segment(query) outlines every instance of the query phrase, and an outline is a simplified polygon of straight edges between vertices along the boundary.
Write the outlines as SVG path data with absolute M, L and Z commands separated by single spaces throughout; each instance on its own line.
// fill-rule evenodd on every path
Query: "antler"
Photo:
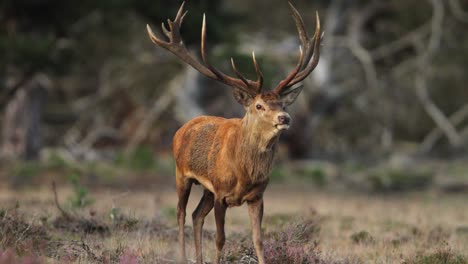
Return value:
M 304 23 L 302 18 L 300 14 L 290 1 L 289 3 L 292 13 L 298 32 L 301 44 L 301 46 L 305 48 L 305 52 L 303 53 L 301 48 L 300 50 L 299 63 L 287 77 L 279 83 L 277 87 L 274 90 L 274 92 L 279 94 L 285 89 L 290 87 L 306 78 L 315 68 L 319 61 L 321 36 L 320 35 L 320 21 L 318 13 L 316 11 L 316 28 L 314 36 L 312 40 L 309 37 L 305 29 Z M 304 54 L 306 59 L 304 61 Z
M 231 58 L 232 67 L 238 78 L 234 78 L 223 73 L 215 68 L 207 61 L 205 49 L 206 44 L 206 18 L 204 14 L 203 19 L 201 37 L 201 53 L 203 64 L 197 61 L 189 52 L 184 44 L 180 34 L 180 28 L 187 11 L 184 12 L 184 8 L 185 2 L 183 2 L 180 7 L 174 21 L 168 20 L 169 30 L 162 22 L 162 30 L 169 40 L 168 42 L 161 40 L 154 34 L 149 25 L 147 25 L 147 29 L 149 36 L 153 43 L 171 52 L 205 76 L 223 83 L 227 85 L 239 88 L 253 95 L 260 93 L 263 85 L 263 76 L 257 63 L 254 52 L 252 55 L 257 76 L 257 80 L 253 81 L 246 78 L 238 71 L 233 59 Z

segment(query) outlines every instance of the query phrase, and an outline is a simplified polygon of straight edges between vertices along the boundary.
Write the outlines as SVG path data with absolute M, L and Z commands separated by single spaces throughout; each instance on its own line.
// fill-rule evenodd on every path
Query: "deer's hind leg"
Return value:
M 212 209 L 214 205 L 214 194 L 209 191 L 205 189 L 202 197 L 197 207 L 194 211 L 192 215 L 194 232 L 195 247 L 196 251 L 196 256 L 197 264 L 203 264 L 202 241 L 202 231 L 205 217 Z
M 177 213 L 178 229 L 178 239 L 181 252 L 180 253 L 180 262 L 187 263 L 185 246 L 184 227 L 185 223 L 186 209 L 190 193 L 193 180 L 188 178 L 181 174 L 180 170 L 176 167 L 176 186 L 178 197 Z

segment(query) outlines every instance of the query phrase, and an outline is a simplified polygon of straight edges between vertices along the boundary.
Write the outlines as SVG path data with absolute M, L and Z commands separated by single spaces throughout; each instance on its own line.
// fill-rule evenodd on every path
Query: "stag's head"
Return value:
M 320 30 L 320 21 L 317 13 L 316 16 L 316 28 L 315 33 L 312 39 L 307 35 L 302 17 L 293 5 L 289 3 L 294 20 L 298 31 L 300 42 L 298 63 L 288 76 L 284 79 L 273 89 L 263 89 L 263 75 L 257 62 L 253 52 L 252 57 L 257 77 L 256 81 L 250 80 L 243 76 L 237 68 L 233 59 L 231 57 L 231 65 L 237 78 L 225 74 L 215 68 L 208 62 L 205 51 L 206 41 L 206 18 L 204 14 L 201 33 L 201 55 L 203 64 L 199 62 L 189 53 L 184 44 L 180 35 L 180 27 L 187 11 L 184 12 L 184 4 L 183 2 L 174 20 L 168 20 L 169 30 L 162 22 L 162 31 L 170 41 L 162 40 L 156 36 L 148 25 L 147 29 L 150 39 L 156 44 L 168 50 L 190 65 L 204 75 L 232 87 L 235 99 L 246 108 L 246 120 L 263 130 L 268 130 L 276 135 L 289 128 L 291 121 L 291 117 L 286 111 L 286 107 L 294 102 L 297 97 L 302 90 L 302 86 L 297 84 L 307 77 L 314 69 L 317 65 L 319 60 L 319 51 L 321 39 Z

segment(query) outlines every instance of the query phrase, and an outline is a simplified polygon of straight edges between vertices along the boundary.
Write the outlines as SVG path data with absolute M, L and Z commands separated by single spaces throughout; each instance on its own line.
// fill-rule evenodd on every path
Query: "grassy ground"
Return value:
M 364 194 L 357 192 L 330 191 L 326 192 L 310 185 L 287 185 L 283 183 L 273 183 L 266 191 L 264 224 L 266 257 L 273 263 L 467 263 L 468 243 L 468 215 L 466 194 L 443 194 L 437 191 L 416 192 L 387 195 Z M 66 213 L 61 213 L 54 202 L 54 196 L 49 184 L 12 189 L 8 186 L 0 187 L 0 230 L 3 235 L 0 239 L 0 263 L 174 263 L 177 252 L 175 209 L 176 199 L 174 187 L 170 184 L 140 188 L 121 189 L 100 187 L 78 197 L 89 200 L 89 204 L 81 208 L 72 205 L 77 196 L 77 188 L 68 184 L 59 186 L 57 191 L 60 202 Z M 246 207 L 228 209 L 226 224 L 227 238 L 224 262 L 229 263 L 256 263 L 250 239 L 248 217 Z M 211 261 L 214 255 L 214 216 L 211 212 L 205 221 L 204 244 L 205 261 Z M 190 216 L 201 194 L 200 189 L 196 187 L 192 193 L 188 209 L 186 234 L 189 259 L 194 260 L 194 250 Z
M 378 263 L 455 264 L 468 263 L 468 168 L 466 160 L 451 161 L 400 161 L 367 166 L 349 163 L 339 165 L 317 162 L 284 163 L 274 168 L 265 197 L 264 240 L 267 263 L 293 264 L 320 263 Z M 53 154 L 44 162 L 14 163 L 0 163 L 0 263 L 174 263 L 178 252 L 175 204 L 177 200 L 173 183 L 173 164 L 171 156 L 155 158 L 151 151 L 144 149 L 129 157 L 117 157 L 113 163 L 69 163 Z M 223 263 L 256 263 L 251 241 L 247 207 L 228 209 L 226 223 L 227 240 Z M 201 195 L 201 187 L 195 186 L 189 201 L 186 223 L 188 257 L 193 262 L 194 248 L 190 216 Z M 209 263 L 214 257 L 215 231 L 213 212 L 205 220 L 204 245 L 205 260 Z M 51 182 L 56 182 L 60 209 L 55 201 Z

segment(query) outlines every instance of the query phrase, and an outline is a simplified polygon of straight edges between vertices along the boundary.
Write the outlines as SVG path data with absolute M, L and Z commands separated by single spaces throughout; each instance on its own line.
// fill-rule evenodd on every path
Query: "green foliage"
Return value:
M 119 219 L 120 215 L 120 208 L 113 207 L 110 211 L 109 214 L 110 219 L 114 222 L 118 219 Z
M 126 155 L 123 153 L 119 153 L 115 159 L 115 163 L 120 166 L 142 171 L 148 170 L 155 169 L 156 165 L 156 160 L 153 152 L 151 148 L 144 146 L 140 146 L 134 151 L 128 155 Z
M 14 175 L 21 178 L 31 178 L 38 174 L 41 168 L 39 163 L 37 162 L 22 162 L 17 164 L 14 170 Z
M 270 182 L 274 183 L 283 182 L 284 180 L 284 169 L 278 166 L 275 167 L 274 166 L 270 174 Z
M 265 225 L 276 226 L 283 226 L 283 225 L 291 222 L 297 216 L 289 214 L 282 213 L 278 213 L 276 214 L 270 215 L 266 215 L 264 218 L 263 222 Z
M 340 225 L 340 229 L 343 230 L 348 230 L 352 229 L 353 226 L 355 222 L 355 218 L 351 216 L 344 216 L 341 218 Z
M 41 164 L 39 162 L 33 161 L 28 161 L 24 162 L 19 162 L 15 164 L 12 172 L 13 178 L 13 185 L 18 186 L 22 185 L 26 183 L 30 183 L 35 176 L 39 174 L 42 168 Z
M 72 208 L 83 208 L 90 205 L 94 203 L 94 199 L 90 197 L 89 191 L 85 186 L 81 185 L 80 180 L 80 175 L 75 173 L 73 173 L 68 176 L 69 181 L 72 186 L 73 193 L 68 199 L 69 202 Z
M 176 209 L 173 207 L 163 207 L 160 211 L 161 216 L 165 218 L 169 221 L 174 221 L 176 218 Z
M 157 162 L 157 169 L 158 173 L 165 175 L 174 175 L 175 173 L 175 161 L 173 157 L 168 155 L 169 156 L 159 156 L 155 162 Z
M 306 168 L 298 172 L 298 174 L 297 174 L 301 179 L 309 181 L 318 186 L 322 186 L 326 185 L 326 174 L 322 168 L 318 167 L 312 167 L 310 168 Z
M 50 35 L 39 38 L 27 35 L 19 35 L 14 38 L 7 39 L 0 36 L 0 49 L 9 50 L 13 50 L 16 52 L 9 52 L 5 53 L 6 57 L 2 58 L 10 63 L 22 65 L 26 64 L 30 64 L 30 67 L 35 68 L 43 67 L 51 63 L 52 63 L 48 53 L 52 47 L 55 40 L 53 36 Z
M 157 25 L 169 18 L 174 17 L 180 4 L 178 1 L 169 2 L 158 0 L 153 1 L 139 0 L 111 0 L 93 1 L 89 0 L 66 2 L 56 0 L 44 1 L 15 1 L 7 0 L 0 5 L 1 20 L 0 33 L 0 53 L 5 55 L 0 58 L 2 64 L 14 65 L 21 69 L 39 69 L 43 71 L 46 69 L 60 72 L 79 61 L 74 55 L 78 54 L 82 48 L 82 42 L 78 45 L 60 45 L 56 42 L 65 40 L 78 41 L 79 37 L 76 33 L 80 31 L 89 32 L 101 26 L 105 27 L 109 31 L 113 31 L 113 36 L 121 36 L 126 27 L 121 18 L 133 13 L 149 22 L 153 21 Z M 192 1 L 187 4 L 192 13 L 197 15 L 187 16 L 183 28 L 185 43 L 199 42 L 199 32 L 203 12 L 223 15 L 213 16 L 208 24 L 208 40 L 218 40 L 220 35 L 228 34 L 223 26 L 223 21 L 231 18 L 226 13 L 220 10 L 221 1 L 210 0 L 206 1 Z M 102 39 L 97 39 L 93 44 L 94 48 L 98 48 Z M 98 17 L 98 23 L 88 23 L 93 16 Z
M 384 170 L 375 172 L 369 174 L 367 178 L 373 190 L 378 191 L 390 192 L 395 191 L 405 191 L 418 190 L 426 188 L 433 183 L 433 173 L 428 171 L 395 170 L 391 169 L 389 170 Z
M 237 45 L 232 43 L 224 43 L 228 47 L 220 53 L 212 59 L 217 60 L 215 65 L 225 66 L 221 68 L 226 72 L 232 71 L 230 63 L 226 63 L 226 58 L 232 57 L 234 60 L 238 69 L 241 69 L 243 75 L 247 78 L 252 80 L 256 80 L 257 78 L 254 65 L 252 59 L 252 55 L 249 53 L 240 53 L 237 49 Z M 275 84 L 274 81 L 278 81 L 277 77 L 279 73 L 278 71 L 277 62 L 264 55 L 260 55 L 256 54 L 256 59 L 261 68 L 262 73 L 264 77 L 264 87 L 268 87 L 265 89 L 269 89 Z
M 130 230 L 134 230 L 139 222 L 139 220 L 135 217 L 127 215 L 122 212 L 120 208 L 116 207 L 114 207 L 109 211 L 109 216 L 111 220 L 115 227 L 122 228 L 128 231 Z
M 455 232 L 459 235 L 463 235 L 468 237 L 468 225 L 464 225 L 466 226 L 458 226 L 455 230 Z
M 47 167 L 50 169 L 64 169 L 69 167 L 69 166 L 65 160 L 59 155 L 54 151 L 50 154 L 50 155 L 47 161 Z

